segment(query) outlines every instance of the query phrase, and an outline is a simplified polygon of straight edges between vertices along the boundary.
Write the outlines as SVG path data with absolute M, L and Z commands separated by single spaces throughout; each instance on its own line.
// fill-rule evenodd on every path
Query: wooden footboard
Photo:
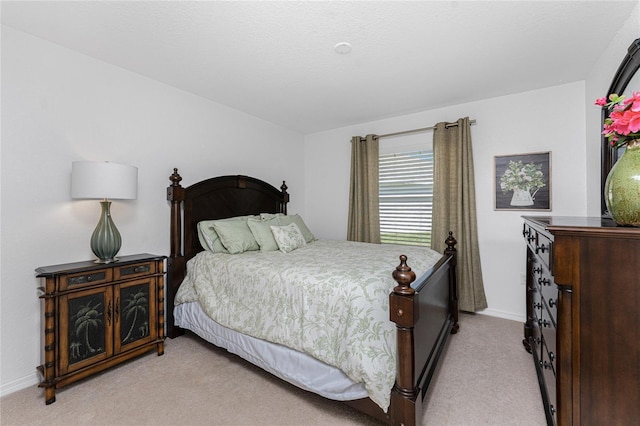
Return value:
M 458 331 L 458 301 L 456 277 L 456 241 L 450 231 L 444 255 L 436 265 L 415 282 L 415 274 L 407 264 L 407 256 L 400 256 L 400 264 L 392 274 L 398 284 L 390 295 L 390 319 L 397 325 L 397 359 L 396 380 L 392 391 L 390 407 L 387 414 L 369 398 L 346 403 L 391 425 L 418 425 L 422 423 L 422 402 L 449 335 Z M 206 180 L 184 188 L 180 185 L 181 177 L 175 168 L 174 173 L 170 176 L 171 184 L 167 189 L 167 199 L 171 204 L 170 238 L 171 253 L 168 259 L 167 284 L 166 335 L 173 338 L 181 334 L 174 322 L 173 309 L 175 295 L 186 274 L 186 263 L 201 250 L 198 243 L 196 225 L 201 220 L 262 213 L 286 213 L 286 204 L 290 200 L 284 182 L 280 190 L 260 180 L 244 176 L 225 176 Z
M 398 284 L 390 295 L 390 319 L 397 325 L 397 357 L 396 380 L 392 391 L 390 408 L 386 414 L 375 403 L 367 399 L 346 402 L 350 405 L 391 425 L 422 425 L 423 408 L 422 404 L 433 376 L 436 370 L 440 356 L 446 344 L 449 334 L 456 334 L 459 328 L 458 319 L 458 300 L 456 274 L 456 241 L 451 232 L 446 241 L 445 256 L 429 271 L 419 281 L 414 283 L 416 276 L 408 265 L 406 256 L 400 256 L 400 264 L 392 274 Z

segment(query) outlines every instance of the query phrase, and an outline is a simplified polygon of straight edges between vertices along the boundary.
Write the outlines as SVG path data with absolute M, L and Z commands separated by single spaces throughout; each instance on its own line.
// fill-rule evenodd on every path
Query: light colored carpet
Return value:
M 340 403 L 327 400 L 289 385 L 221 349 L 211 346 L 190 334 L 173 340 L 167 340 L 165 355 L 160 357 L 152 353 L 57 391 L 57 402 L 45 406 L 42 388 L 32 387 L 0 398 L 0 422 L 3 426 L 24 425 L 306 425 L 376 425 L 375 421 Z M 451 337 L 442 363 L 425 401 L 426 416 L 424 425 L 460 426 L 473 425 L 511 426 L 516 425 L 546 425 L 532 358 L 522 347 L 522 323 L 480 315 L 461 315 L 461 332 Z

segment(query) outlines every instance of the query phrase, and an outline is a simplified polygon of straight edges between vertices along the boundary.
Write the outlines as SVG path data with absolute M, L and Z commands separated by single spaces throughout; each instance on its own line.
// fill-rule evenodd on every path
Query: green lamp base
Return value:
M 111 201 L 104 200 L 100 202 L 102 210 L 100 219 L 91 237 L 90 245 L 93 252 L 98 258 L 95 263 L 110 263 L 119 261 L 116 256 L 121 247 L 122 240 L 119 232 L 111 218 L 110 211 Z

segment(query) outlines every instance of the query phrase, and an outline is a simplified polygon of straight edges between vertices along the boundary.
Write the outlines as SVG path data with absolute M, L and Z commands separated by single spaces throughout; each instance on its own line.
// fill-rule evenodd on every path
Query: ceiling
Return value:
M 639 0 L 619 1 L 509 1 L 144 1 L 1 1 L 1 12 L 3 24 L 304 134 L 477 100 L 583 80 L 612 39 L 618 27 L 627 20 Z M 337 54 L 333 47 L 340 42 L 349 42 L 353 48 L 350 54 Z

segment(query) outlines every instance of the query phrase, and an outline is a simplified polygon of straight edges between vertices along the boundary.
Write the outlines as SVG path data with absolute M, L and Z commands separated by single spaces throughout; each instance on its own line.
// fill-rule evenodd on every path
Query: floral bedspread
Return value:
M 389 319 L 389 293 L 396 284 L 391 275 L 398 263 L 400 254 L 407 255 L 409 265 L 420 278 L 442 255 L 427 248 L 359 243 L 355 242 L 319 240 L 286 254 L 279 251 L 263 252 L 248 252 L 234 255 L 204 251 L 188 262 L 188 273 L 175 300 L 177 304 L 197 300 L 209 316 L 221 325 L 252 336 L 280 344 L 308 354 L 340 369 L 355 382 L 362 382 L 373 401 L 386 411 L 390 402 L 390 393 L 395 377 L 396 338 L 395 325 Z

